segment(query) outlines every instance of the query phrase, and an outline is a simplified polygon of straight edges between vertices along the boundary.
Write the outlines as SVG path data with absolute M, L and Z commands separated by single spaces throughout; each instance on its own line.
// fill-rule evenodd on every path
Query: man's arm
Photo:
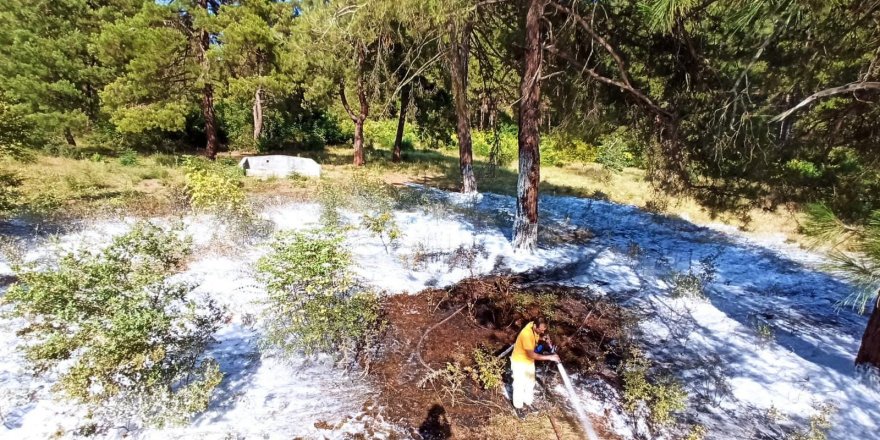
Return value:
M 542 355 L 534 352 L 534 350 L 530 350 L 525 352 L 529 358 L 533 360 L 540 361 L 551 361 L 560 362 L 560 358 L 557 354 L 547 355 Z

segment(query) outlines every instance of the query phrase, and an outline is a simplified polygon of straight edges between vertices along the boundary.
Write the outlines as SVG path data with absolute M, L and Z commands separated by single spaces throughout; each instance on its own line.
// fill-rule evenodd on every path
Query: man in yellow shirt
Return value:
M 547 331 L 548 327 L 545 318 L 539 318 L 527 324 L 520 332 L 515 343 L 511 357 L 513 406 L 518 410 L 522 409 L 524 404 L 532 407 L 535 382 L 535 361 L 550 361 L 561 362 L 557 354 L 543 355 L 535 352 L 538 341 Z

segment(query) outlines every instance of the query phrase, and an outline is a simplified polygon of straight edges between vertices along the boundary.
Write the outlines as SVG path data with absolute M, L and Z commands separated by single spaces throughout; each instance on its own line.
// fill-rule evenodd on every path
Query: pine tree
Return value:
M 97 94 L 113 77 L 113 71 L 100 63 L 90 46 L 100 33 L 103 26 L 137 10 L 138 0 L 6 0 L 0 3 L 0 68 L 0 99 L 6 103 L 14 113 L 23 115 L 26 123 L 32 127 L 33 134 L 44 142 L 63 137 L 71 146 L 76 144 L 75 134 L 85 130 L 100 117 L 100 101 Z
M 830 269 L 847 279 L 856 290 L 844 303 L 855 308 L 862 314 L 869 308 L 873 309 L 866 328 L 858 354 L 855 361 L 856 365 L 880 369 L 880 308 L 877 303 L 880 299 L 880 211 L 875 211 L 864 225 L 856 226 L 848 225 L 842 221 L 829 209 L 823 205 L 811 205 L 808 210 L 808 221 L 805 226 L 806 233 L 816 238 L 816 244 L 831 245 L 831 258 Z
M 98 40 L 97 46 L 101 61 L 120 70 L 120 76 L 104 88 L 100 95 L 112 121 L 120 132 L 138 133 L 153 130 L 176 132 L 185 130 L 188 116 L 200 110 L 202 115 L 206 140 L 205 153 L 209 158 L 214 158 L 218 147 L 217 124 L 214 109 L 214 91 L 217 73 L 211 62 L 210 53 L 213 43 L 212 31 L 216 25 L 216 10 L 205 0 L 179 0 L 164 4 L 146 1 L 139 11 L 131 17 L 106 27 Z

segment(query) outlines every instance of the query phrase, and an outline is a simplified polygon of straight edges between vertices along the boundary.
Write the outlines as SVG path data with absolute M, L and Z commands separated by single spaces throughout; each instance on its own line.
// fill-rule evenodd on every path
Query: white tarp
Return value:
M 264 178 L 275 177 L 283 178 L 295 174 L 310 177 L 320 177 L 321 171 L 321 166 L 312 159 L 285 155 L 267 155 L 263 156 L 258 156 L 244 157 L 238 165 L 244 169 L 247 176 Z

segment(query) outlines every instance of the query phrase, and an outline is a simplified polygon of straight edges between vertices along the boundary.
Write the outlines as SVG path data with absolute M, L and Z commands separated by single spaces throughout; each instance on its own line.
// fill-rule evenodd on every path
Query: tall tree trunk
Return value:
M 410 99 L 410 93 L 411 85 L 408 83 L 402 87 L 401 92 L 398 124 L 395 139 L 392 157 L 392 161 L 397 163 L 401 161 L 401 148 L 402 144 L 407 112 Z
M 456 24 L 450 25 L 453 29 L 452 36 L 451 64 L 452 88 L 457 119 L 457 132 L 459 147 L 460 169 L 462 180 L 462 193 L 475 193 L 477 189 L 475 175 L 474 177 L 470 116 L 467 93 L 468 81 L 468 69 L 470 50 L 470 40 L 473 26 L 471 22 L 467 21 L 459 29 Z
M 261 97 L 262 91 L 261 87 L 258 87 L 255 93 L 253 108 L 253 137 L 254 141 L 259 141 L 261 134 L 263 126 L 263 116 L 262 99 Z
M 365 165 L 364 138 L 363 132 L 364 120 L 363 118 L 358 118 L 353 122 L 355 123 L 354 140 L 354 157 L 353 164 L 356 166 L 361 166 Z
M 539 130 L 540 118 L 540 81 L 542 60 L 541 21 L 547 0 L 531 0 L 526 17 L 523 71 L 521 82 L 521 97 L 519 107 L 518 145 L 519 149 L 519 171 L 517 189 L 517 207 L 513 233 L 513 245 L 515 249 L 530 251 L 537 246 L 538 211 L 538 187 L 540 179 Z
M 209 74 L 209 61 L 207 56 L 207 52 L 210 46 L 210 36 L 207 30 L 203 29 L 199 31 L 200 43 L 199 59 L 202 78 L 205 83 L 203 87 L 203 97 L 201 105 L 203 114 L 205 121 L 206 145 L 205 153 L 208 158 L 212 160 L 216 158 L 218 147 L 218 141 L 214 105 L 213 86 L 208 78 Z M 198 0 L 198 6 L 207 11 L 208 9 L 208 0 Z
M 857 365 L 871 366 L 880 369 L 880 304 L 875 300 L 874 308 L 866 328 L 858 354 L 855 361 Z

